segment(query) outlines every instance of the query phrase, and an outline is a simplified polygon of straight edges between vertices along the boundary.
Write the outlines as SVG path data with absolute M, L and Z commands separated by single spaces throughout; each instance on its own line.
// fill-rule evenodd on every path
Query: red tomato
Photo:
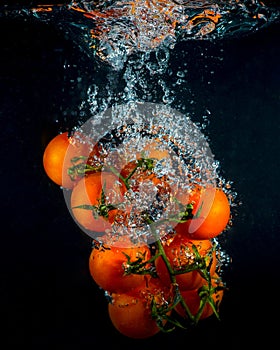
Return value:
M 111 226 L 114 222 L 116 216 L 118 220 L 122 217 L 121 213 L 123 213 L 123 217 L 125 217 L 125 211 L 118 208 L 124 201 L 123 195 L 126 190 L 125 186 L 117 176 L 109 172 L 98 172 L 90 174 L 86 177 L 80 180 L 73 189 L 71 196 L 71 206 L 73 215 L 77 222 L 84 228 L 91 231 L 99 232 L 103 232 L 108 229 L 111 229 Z
M 109 316 L 115 328 L 122 334 L 128 337 L 138 339 L 142 339 L 151 337 L 161 331 L 152 313 L 152 305 L 158 309 L 162 308 L 163 309 L 168 306 L 172 299 L 172 296 L 169 290 L 154 279 L 151 279 L 150 281 L 137 288 L 126 293 L 117 294 L 113 293 L 112 296 L 112 302 L 108 306 Z M 166 320 L 161 318 L 163 327 L 166 323 Z M 170 316 L 170 310 L 166 313 Z
M 56 136 L 50 141 L 45 149 L 43 156 L 43 163 L 44 169 L 49 178 L 58 185 L 67 188 L 72 189 L 76 183 L 83 175 L 79 176 L 74 173 L 72 177 L 68 173 L 70 169 L 74 166 L 73 159 L 77 159 L 75 163 L 76 165 L 80 164 L 84 164 L 84 157 L 86 157 L 88 153 L 88 146 L 82 142 L 79 142 L 79 138 L 68 137 L 68 132 L 64 132 Z
M 221 189 L 211 187 L 207 187 L 201 191 L 199 202 L 196 200 L 193 212 L 194 218 L 183 223 L 179 223 L 175 228 L 176 232 L 186 235 L 189 239 L 201 240 L 205 239 L 208 240 L 217 236 L 224 231 L 230 219 L 230 204 L 225 192 Z
M 210 274 L 214 275 L 217 265 L 217 260 L 216 253 L 212 250 L 213 246 L 211 240 L 190 240 L 183 236 L 177 234 L 174 239 L 169 245 L 165 245 L 164 248 L 166 256 L 173 270 L 178 273 L 176 276 L 176 282 L 178 283 L 179 289 L 183 291 L 197 288 L 203 284 L 205 280 L 202 276 L 199 270 L 195 270 L 183 273 L 179 272 L 184 270 L 190 265 L 195 263 L 196 255 L 193 245 L 195 246 L 200 256 L 206 260 L 206 266 L 209 266 L 211 261 Z M 162 257 L 159 257 L 156 261 L 156 268 L 160 279 L 167 285 L 171 284 L 170 274 Z
M 131 263 L 138 261 L 141 263 L 145 263 L 151 256 L 149 248 L 147 245 L 137 246 L 131 244 L 126 247 L 110 247 L 106 245 L 102 245 L 93 248 L 89 258 L 89 270 L 92 277 L 97 284 L 103 289 L 111 293 L 113 292 L 118 293 L 126 292 L 138 286 L 142 285 L 145 281 L 145 275 L 132 273 L 130 274 L 126 274 L 126 268 L 128 268 L 128 260 L 129 258 Z

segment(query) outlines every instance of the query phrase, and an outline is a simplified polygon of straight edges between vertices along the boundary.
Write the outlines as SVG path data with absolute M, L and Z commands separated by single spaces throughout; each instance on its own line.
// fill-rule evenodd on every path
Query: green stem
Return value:
M 175 299 L 179 300 L 185 311 L 191 321 L 195 321 L 195 318 L 190 311 L 179 290 L 178 285 L 176 279 L 176 274 L 173 269 L 166 255 L 162 242 L 158 238 L 155 243 L 156 243 L 157 248 L 158 252 L 158 256 L 161 256 L 166 266 L 169 273 L 170 279 L 172 284 L 175 288 Z M 156 239 L 155 224 L 151 219 L 147 218 L 147 222 L 150 227 L 152 234 Z M 175 306 L 174 304 L 173 309 Z
M 123 177 L 115 167 L 111 166 L 108 167 L 108 168 L 113 174 L 117 176 L 123 181 L 125 185 L 127 190 L 130 188 L 129 182 L 128 181 L 128 177 L 126 178 Z
M 133 176 L 136 171 L 139 166 L 140 168 L 139 162 L 137 162 L 135 167 L 129 174 L 126 178 L 126 179 L 124 180 L 129 181 L 132 176 Z
M 119 173 L 119 176 L 125 184 L 128 190 L 130 188 L 129 181 L 139 167 L 142 167 L 144 164 L 146 168 L 145 170 L 151 170 L 153 167 L 153 159 L 149 158 L 141 158 L 136 161 L 135 168 L 130 172 L 126 178 L 122 177 Z

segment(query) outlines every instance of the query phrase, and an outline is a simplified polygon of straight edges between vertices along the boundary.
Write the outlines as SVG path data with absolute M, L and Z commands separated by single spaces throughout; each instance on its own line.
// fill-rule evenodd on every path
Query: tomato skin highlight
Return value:
M 105 230 L 110 229 L 114 221 L 114 217 L 119 213 L 118 209 L 109 210 L 108 217 L 97 214 L 95 216 L 93 210 L 86 209 L 77 207 L 85 205 L 94 206 L 99 206 L 102 200 L 102 190 L 105 193 L 106 201 L 105 205 L 109 204 L 112 205 L 118 205 L 123 202 L 123 195 L 126 190 L 126 188 L 119 178 L 112 173 L 108 172 L 97 172 L 89 175 L 79 181 L 73 189 L 71 196 L 71 206 L 73 215 L 77 222 L 84 228 L 91 231 L 100 232 L 105 232 Z
M 120 293 L 127 292 L 136 287 L 142 285 L 149 276 L 138 274 L 125 274 L 125 268 L 128 261 L 127 255 L 130 259 L 130 262 L 135 262 L 138 258 L 142 259 L 141 262 L 144 262 L 150 259 L 151 255 L 149 247 L 145 245 L 139 246 L 134 246 L 132 245 L 125 247 L 116 247 L 104 245 L 101 245 L 92 249 L 89 259 L 89 268 L 90 274 L 94 281 L 103 289 L 111 293 Z
M 223 232 L 229 222 L 231 213 L 229 201 L 224 191 L 221 189 L 210 187 L 201 191 L 201 195 L 199 200 L 199 204 L 195 203 L 195 207 L 193 211 L 193 218 L 183 223 L 179 223 L 175 228 L 176 232 L 186 236 L 190 239 L 201 240 L 205 239 L 209 240 L 217 236 Z

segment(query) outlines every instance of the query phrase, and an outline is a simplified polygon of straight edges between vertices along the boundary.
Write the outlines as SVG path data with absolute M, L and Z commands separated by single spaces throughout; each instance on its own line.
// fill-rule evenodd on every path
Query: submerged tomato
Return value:
M 230 219 L 230 204 L 226 194 L 222 189 L 212 187 L 208 187 L 201 190 L 199 198 L 195 200 L 193 212 L 193 218 L 183 223 L 179 223 L 175 228 L 176 232 L 186 236 L 190 239 L 194 239 L 198 240 L 209 239 L 216 237 L 224 231 Z
M 183 291 L 197 288 L 203 284 L 205 280 L 197 264 L 201 263 L 205 260 L 206 266 L 209 270 L 211 276 L 215 273 L 217 265 L 217 259 L 215 250 L 213 250 L 213 243 L 209 240 L 189 240 L 186 236 L 177 234 L 172 242 L 168 245 L 163 246 L 167 258 L 172 268 L 176 274 L 176 282 L 178 283 L 179 289 Z M 170 285 L 171 281 L 169 272 L 163 259 L 160 256 L 156 261 L 156 266 L 157 272 L 160 278 L 166 285 Z M 192 266 L 196 269 L 188 272 L 183 272 L 191 266 Z M 198 253 L 199 257 L 198 259 L 197 256 L 196 249 Z
M 209 298 L 206 302 L 200 315 L 199 320 L 207 318 L 213 315 L 214 311 L 209 301 L 211 299 L 217 312 L 219 311 L 220 304 L 223 298 L 224 292 L 223 286 L 219 280 L 219 276 L 215 274 L 212 279 L 212 286 L 213 290 L 209 293 Z M 195 316 L 199 311 L 203 294 L 202 289 L 196 289 L 192 290 L 181 291 L 181 295 L 183 299 L 187 305 L 192 315 Z M 175 310 L 179 315 L 185 318 L 189 318 L 188 317 L 187 313 L 183 306 L 180 303 L 176 305 Z M 218 285 L 220 285 L 222 289 L 217 289 Z M 206 280 L 204 284 L 206 287 Z
M 144 263 L 151 258 L 150 248 L 146 245 L 138 246 L 131 244 L 126 247 L 111 247 L 106 245 L 102 245 L 93 248 L 89 258 L 89 270 L 92 277 L 97 284 L 106 291 L 118 293 L 129 291 L 145 282 L 145 276 L 140 274 L 131 273 L 127 274 L 129 266 L 129 263 L 136 263 L 134 262 Z
M 49 142 L 44 151 L 43 158 L 43 163 L 44 169 L 49 178 L 58 185 L 68 189 L 72 189 L 76 183 L 84 175 L 72 177 L 69 174 L 69 170 L 76 164 L 84 164 L 84 157 L 86 157 L 88 153 L 88 145 L 84 144 L 82 141 L 75 137 L 68 137 L 68 132 L 64 132 L 56 136 Z M 76 159 L 76 162 L 72 161 Z
M 122 195 L 126 192 L 126 187 L 118 177 L 112 173 L 108 172 L 97 172 L 88 175 L 88 176 L 80 180 L 74 188 L 71 195 L 71 206 L 73 215 L 77 222 L 84 228 L 91 231 L 102 232 L 110 228 L 117 216 L 119 221 L 122 212 L 125 217 L 125 212 L 120 208 L 124 200 Z
M 157 315 L 154 314 L 158 312 L 158 319 L 163 327 L 167 321 L 159 314 L 168 306 L 172 299 L 172 296 L 169 289 L 162 285 L 158 280 L 150 279 L 149 281 L 141 286 L 126 293 L 112 293 L 112 303 L 109 303 L 108 308 L 109 316 L 115 328 L 122 334 L 128 337 L 138 339 L 143 339 L 151 337 L 160 332 L 160 329 L 156 320 Z M 166 314 L 170 315 L 170 311 L 166 311 Z

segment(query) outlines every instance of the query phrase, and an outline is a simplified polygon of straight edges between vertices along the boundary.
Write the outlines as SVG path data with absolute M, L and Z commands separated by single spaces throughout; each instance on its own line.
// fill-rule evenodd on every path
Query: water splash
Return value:
M 121 78 L 123 85 L 121 90 L 118 85 L 118 93 L 113 90 L 115 75 L 110 70 L 106 77 L 107 81 L 101 85 L 93 84 L 88 87 L 87 99 L 82 101 L 79 108 L 81 118 L 89 114 L 90 118 L 87 123 L 77 130 L 96 142 L 112 131 L 126 127 L 125 137 L 117 149 L 118 154 L 127 156 L 127 160 L 144 146 L 147 139 L 141 134 L 150 133 L 149 138 L 154 137 L 153 130 L 157 129 L 156 135 L 163 144 L 163 151 L 168 150 L 169 158 L 174 160 L 167 166 L 154 169 L 161 176 L 164 169 L 171 181 L 172 188 L 189 188 L 188 175 L 198 183 L 217 185 L 225 189 L 233 208 L 236 195 L 219 173 L 219 163 L 214 160 L 206 138 L 196 126 L 192 124 L 189 117 L 169 108 L 175 99 L 175 93 L 167 82 L 172 75 L 175 85 L 184 84 L 187 70 L 178 69 L 174 77 L 174 72 L 168 72 L 170 51 L 179 40 L 210 40 L 257 30 L 280 18 L 280 12 L 272 10 L 256 0 L 204 1 L 171 1 L 135 0 L 133 1 L 73 1 L 67 5 L 49 5 L 28 9 L 18 9 L 13 13 L 17 16 L 26 15 L 57 26 L 91 58 L 96 58 L 106 63 L 116 71 L 123 70 Z M 130 234 L 133 239 L 151 243 L 155 238 L 147 226 L 139 225 L 128 232 L 121 226 L 121 232 L 113 232 L 113 236 Z M 134 206 L 143 211 L 153 209 L 154 205 L 154 196 L 150 197 L 151 191 L 149 189 L 141 191 L 142 196 L 133 198 Z M 172 202 L 165 211 L 151 211 L 149 215 L 162 215 L 154 219 L 167 220 L 173 212 Z M 221 266 L 229 263 L 228 258 L 222 248 Z M 160 238 L 166 234 L 166 228 L 159 227 L 157 234 Z M 110 145 L 114 146 L 115 135 L 119 143 L 121 135 L 113 134 Z M 64 190 L 65 197 L 70 213 L 69 192 Z M 146 104 L 161 99 L 164 105 Z M 96 239 L 98 233 L 86 231 L 89 236 Z M 130 125 L 135 125 L 129 135 L 127 131 Z M 170 146 L 176 144 L 176 153 Z M 141 145 L 140 149 L 135 149 L 135 145 Z
M 278 6 L 271 7 L 258 0 L 230 0 L 226 1 L 200 0 L 195 1 L 173 0 L 163 0 L 159 1 L 151 0 L 116 1 L 87 1 L 73 1 L 65 5 L 45 5 L 27 9 L 25 8 L 14 11 L 15 15 L 31 15 L 41 21 L 51 22 L 58 27 L 68 36 L 84 51 L 91 57 L 95 56 L 108 63 L 116 69 L 121 69 L 124 63 L 132 53 L 153 51 L 161 45 L 172 49 L 179 40 L 202 40 L 223 38 L 227 36 L 234 36 L 255 31 L 280 19 L 280 10 Z M 3 13 L 7 12 L 4 7 Z
M 224 186 L 224 181 L 219 172 L 219 163 L 214 158 L 207 140 L 198 127 L 192 122 L 188 116 L 177 111 L 166 105 L 140 102 L 130 102 L 122 105 L 115 104 L 104 112 L 95 114 L 89 120 L 76 130 L 72 137 L 80 142 L 88 144 L 91 151 L 97 143 L 105 150 L 104 168 L 115 168 L 118 173 L 132 162 L 136 161 L 137 157 L 151 158 L 155 152 L 160 159 L 154 163 L 153 173 L 159 179 L 164 179 L 164 185 L 159 193 L 159 185 L 152 182 L 140 182 L 143 186 L 135 190 L 133 186 L 133 180 L 138 184 L 137 173 L 135 173 L 136 179 L 132 178 L 131 182 L 132 190 L 127 191 L 122 206 L 130 208 L 127 214 L 128 222 L 112 226 L 112 231 L 108 231 L 104 237 L 108 239 L 108 234 L 112 235 L 112 239 L 128 236 L 134 241 L 138 240 L 138 243 L 153 243 L 156 238 L 145 220 L 144 212 L 157 224 L 160 236 L 165 236 L 177 223 L 170 219 L 176 211 L 176 201 L 172 200 L 176 193 L 182 191 L 187 194 L 193 186 L 213 187 Z M 85 227 L 81 226 L 82 230 L 91 237 L 102 241 L 102 235 L 98 232 L 92 231 Z M 72 213 L 68 189 L 64 189 L 64 193 L 69 212 Z M 138 175 L 143 177 L 143 168 Z

